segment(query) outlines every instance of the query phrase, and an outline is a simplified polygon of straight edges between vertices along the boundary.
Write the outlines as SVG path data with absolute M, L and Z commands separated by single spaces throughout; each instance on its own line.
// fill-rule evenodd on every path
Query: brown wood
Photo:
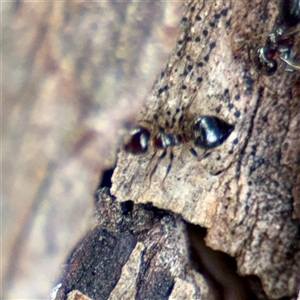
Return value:
M 96 205 L 97 217 L 97 222 L 94 227 L 72 253 L 56 295 L 55 299 L 60 300 L 65 299 L 74 290 L 78 290 L 93 299 L 165 299 L 169 297 L 173 299 L 212 299 L 210 290 L 202 275 L 189 267 L 189 255 L 186 238 L 185 225 L 179 216 L 154 208 L 150 205 L 134 205 L 130 202 L 122 205 L 109 195 L 108 189 L 104 188 L 98 192 Z
M 248 288 L 261 299 L 295 298 L 299 288 L 300 241 L 299 237 L 300 177 L 300 72 L 287 72 L 283 66 L 270 78 L 257 73 L 251 60 L 253 49 L 264 42 L 273 25 L 277 12 L 277 1 L 187 1 L 177 42 L 162 73 L 158 77 L 136 122 L 148 127 L 151 132 L 158 132 L 159 125 L 172 135 L 186 130 L 176 123 L 168 129 L 166 123 L 183 116 L 183 123 L 188 129 L 200 115 L 215 115 L 236 127 L 223 145 L 208 151 L 196 148 L 199 157 L 194 157 L 188 149 L 194 144 L 190 141 L 172 149 L 174 158 L 170 172 L 166 176 L 170 151 L 164 159 L 158 159 L 162 151 L 152 148 L 145 154 L 136 156 L 124 151 L 119 152 L 117 167 L 113 176 L 112 196 L 105 190 L 100 191 L 96 205 L 98 214 L 95 226 L 78 245 L 64 270 L 56 299 L 62 299 L 80 292 L 93 299 L 167 299 L 221 299 L 246 298 Z M 57 267 L 60 258 L 54 255 L 53 263 L 45 253 L 58 253 L 52 245 L 62 248 L 75 242 L 73 231 L 82 234 L 87 230 L 91 215 L 82 199 L 91 191 L 92 182 L 73 177 L 82 167 L 78 160 L 65 160 L 64 151 L 49 146 L 47 124 L 57 124 L 60 140 L 71 148 L 70 152 L 91 170 L 82 178 L 96 177 L 97 172 L 104 169 L 103 157 L 110 163 L 107 147 L 116 148 L 118 118 L 107 117 L 103 114 L 90 116 L 90 109 L 97 107 L 97 99 L 103 99 L 100 105 L 109 111 L 106 99 L 119 99 L 117 111 L 130 123 L 133 114 L 130 110 L 138 111 L 140 107 L 127 99 L 145 96 L 147 91 L 134 83 L 142 75 L 145 66 L 140 59 L 153 42 L 149 35 L 145 45 L 134 46 L 145 36 L 144 24 L 158 24 L 162 7 L 155 7 L 149 16 L 149 4 L 123 3 L 92 3 L 90 7 L 80 3 L 51 3 L 29 9 L 23 2 L 8 7 L 19 23 L 15 21 L 18 37 L 27 32 L 25 19 L 33 19 L 35 31 L 24 38 L 28 46 L 15 38 L 14 46 L 17 51 L 15 66 L 26 57 L 21 69 L 25 73 L 13 88 L 8 88 L 6 92 L 11 99 L 5 107 L 11 112 L 5 120 L 9 133 L 20 138 L 5 143 L 4 153 L 17 153 L 20 161 L 38 165 L 35 175 L 39 180 L 39 185 L 30 185 L 32 177 L 26 177 L 29 169 L 17 164 L 19 172 L 8 173 L 7 193 L 18 207 L 20 200 L 28 193 L 19 221 L 20 225 L 13 235 L 17 239 L 9 239 L 8 228 L 13 227 L 8 213 L 5 234 L 9 242 L 5 253 L 8 258 L 6 268 L 7 296 L 19 295 L 16 286 L 27 272 L 24 263 L 34 256 L 37 263 L 43 260 Z M 64 221 L 68 215 L 72 221 L 71 232 L 64 232 L 54 245 L 51 234 L 56 237 L 64 222 L 57 224 L 57 213 Z M 228 259 L 229 254 L 236 262 L 238 275 L 245 277 L 244 281 L 231 271 L 222 272 L 222 259 Z M 68 102 L 73 100 L 77 108 L 64 129 L 66 114 L 61 112 Z M 121 70 L 117 72 L 105 66 L 112 49 Z M 36 154 L 41 150 L 36 144 L 42 137 L 45 144 L 43 151 L 55 154 L 46 160 Z M 124 214 L 121 202 L 133 200 L 133 213 Z M 34 296 L 41 297 L 51 281 L 45 277 L 40 289 Z M 300 41 L 298 37 L 292 55 L 299 58 Z M 181 218 L 202 228 L 188 226 L 189 236 Z M 90 148 L 90 142 L 101 138 L 100 147 Z M 130 77 L 130 83 L 119 84 L 119 77 Z M 103 57 L 96 54 L 104 44 L 111 45 L 104 48 Z M 6 167 L 9 171 L 15 165 L 12 158 Z M 23 178 L 31 178 L 23 191 L 23 182 Z M 72 184 L 69 194 L 60 194 Z M 45 69 L 50 76 L 41 81 Z M 100 137 L 98 132 L 93 122 L 102 128 Z M 39 263 L 31 275 L 39 274 Z M 100 10 L 105 12 L 105 18 L 99 19 Z M 203 228 L 207 229 L 204 246 L 203 237 Z M 48 106 L 40 105 L 44 102 L 31 99 L 44 99 Z M 191 259 L 191 246 L 197 258 Z M 207 246 L 222 252 L 209 252 Z M 126 111 L 122 106 L 123 101 L 129 104 Z M 62 208 L 68 198 L 73 202 Z M 8 79 L 17 73 L 8 71 Z M 136 55 L 128 54 L 133 46 Z M 157 32 L 168 32 L 167 26 Z M 131 21 L 133 16 L 137 16 L 137 23 Z M 108 44 L 109 37 L 117 43 Z M 236 288 L 246 282 L 246 288 Z M 151 202 L 151 209 L 143 204 Z M 107 30 L 99 35 L 100 28 Z M 132 40 L 127 36 L 134 32 Z M 100 77 L 104 72 L 108 77 Z
M 265 293 L 272 299 L 295 296 L 299 286 L 300 249 L 298 209 L 299 205 L 300 109 L 300 87 L 299 72 L 288 73 L 282 65 L 272 77 L 266 77 L 256 72 L 251 61 L 251 52 L 259 45 L 263 45 L 267 34 L 272 28 L 277 12 L 276 1 L 261 2 L 234 1 L 225 3 L 219 1 L 188 1 L 181 25 L 181 33 L 164 70 L 164 76 L 159 76 L 138 119 L 138 124 L 142 124 L 154 133 L 160 125 L 167 133 L 176 134 L 184 130 L 176 122 L 172 128 L 167 128 L 166 120 L 171 123 L 173 117 L 180 118 L 175 109 L 186 107 L 183 114 L 185 129 L 200 115 L 215 115 L 234 125 L 235 129 L 224 144 L 210 151 L 210 156 L 204 157 L 205 151 L 197 148 L 198 159 L 188 152 L 193 143 L 186 143 L 172 150 L 175 156 L 170 173 L 165 178 L 170 158 L 158 159 L 163 150 L 151 149 L 144 155 L 136 156 L 123 151 L 119 154 L 117 168 L 114 174 L 112 192 L 119 201 L 132 200 L 136 203 L 151 203 L 155 206 L 182 215 L 186 221 L 208 228 L 206 239 L 207 245 L 228 254 L 236 259 L 238 273 L 243 276 L 255 275 L 260 279 Z M 291 54 L 299 57 L 300 42 L 298 38 Z

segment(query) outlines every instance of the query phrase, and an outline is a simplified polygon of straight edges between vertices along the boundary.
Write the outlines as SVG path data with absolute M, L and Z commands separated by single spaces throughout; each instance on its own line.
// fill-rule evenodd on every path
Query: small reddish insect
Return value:
M 272 30 L 268 36 L 266 41 L 265 46 L 261 46 L 256 49 L 253 60 L 254 60 L 255 66 L 258 71 L 267 76 L 272 76 L 276 71 L 278 67 L 276 56 L 290 67 L 291 69 L 300 71 L 300 63 L 293 60 L 290 56 L 295 40 L 295 34 L 300 31 L 295 30 L 295 27 L 300 24 L 300 0 L 282 0 L 279 4 L 279 12 Z

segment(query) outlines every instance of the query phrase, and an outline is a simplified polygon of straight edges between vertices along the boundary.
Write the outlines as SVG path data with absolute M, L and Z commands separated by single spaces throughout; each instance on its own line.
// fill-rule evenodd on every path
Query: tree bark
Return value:
M 137 120 L 137 124 L 146 126 L 153 136 L 162 130 L 171 135 L 181 134 L 191 128 L 197 118 L 204 115 L 216 116 L 234 126 L 234 130 L 223 144 L 209 151 L 197 148 L 191 139 L 168 150 L 166 157 L 162 158 L 162 149 L 150 148 L 144 155 L 134 155 L 122 150 L 119 154 L 111 191 L 100 189 L 96 201 L 97 219 L 93 228 L 73 251 L 54 297 L 58 299 L 140 299 L 224 299 L 243 299 L 250 295 L 262 299 L 295 298 L 299 288 L 300 244 L 299 240 L 300 198 L 300 72 L 287 72 L 283 63 L 273 76 L 266 77 L 256 71 L 252 60 L 254 48 L 265 43 L 266 36 L 272 29 L 278 10 L 276 1 L 231 1 L 226 3 L 219 1 L 191 1 L 186 2 L 177 42 L 165 67 L 158 77 Z M 44 136 L 42 120 L 51 123 L 65 118 L 65 114 L 59 115 L 61 100 L 76 99 L 79 108 L 75 117 L 71 115 L 68 129 L 80 120 L 80 115 L 89 114 L 86 106 L 94 108 L 97 97 L 102 97 L 104 106 L 106 97 L 128 99 L 130 95 L 125 84 L 119 84 L 118 77 L 132 77 L 129 89 L 135 88 L 135 82 L 146 66 L 140 62 L 138 70 L 133 67 L 137 59 L 147 52 L 140 44 L 128 58 L 131 64 L 122 64 L 121 73 L 104 68 L 110 49 L 114 49 L 114 55 L 122 62 L 126 54 L 148 31 L 142 27 L 148 22 L 131 23 L 132 16 L 151 22 L 153 15 L 147 15 L 148 7 L 131 2 L 127 4 L 93 3 L 90 11 L 82 4 L 67 3 L 47 4 L 38 15 L 36 33 L 26 38 L 32 47 L 25 48 L 26 64 L 23 69 L 25 81 L 20 80 L 15 88 L 15 99 L 24 97 L 25 102 L 12 102 L 15 118 L 5 120 L 22 138 L 23 144 L 9 142 L 6 151 L 22 148 L 21 154 L 32 154 L 26 159 L 32 161 L 38 151 L 34 143 L 26 144 L 28 139 L 33 142 Z M 30 188 L 29 202 L 33 212 L 22 216 L 21 227 L 29 229 L 18 233 L 19 239 L 11 243 L 12 254 L 7 269 L 8 296 L 12 293 L 24 269 L 20 264 L 30 256 L 42 257 L 51 247 L 38 252 L 30 251 L 37 243 L 33 243 L 35 233 L 31 228 L 42 227 L 48 233 L 57 210 L 63 219 L 66 214 L 74 216 L 72 231 L 85 232 L 87 225 L 78 215 L 78 204 L 62 211 L 58 202 L 54 207 L 51 201 L 42 201 L 45 191 L 60 202 L 66 198 L 75 200 L 92 189 L 80 188 L 80 176 L 67 198 L 60 196 L 61 183 L 82 168 L 76 164 L 67 164 L 64 172 L 56 173 L 57 160 L 40 160 L 42 172 L 38 172 L 44 183 L 39 190 Z M 75 156 L 83 157 L 91 171 L 84 178 L 103 170 L 105 164 L 96 164 L 98 148 L 90 155 L 87 141 L 94 140 L 97 132 L 95 125 L 64 132 Z M 108 141 L 116 146 L 117 128 L 100 124 L 105 141 L 100 148 L 105 158 Z M 114 33 L 119 36 L 117 45 L 113 43 L 99 62 L 96 53 Z M 33 105 L 31 89 L 43 99 L 43 94 L 51 106 Z M 15 15 L 29 12 L 21 1 L 10 8 Z M 223 261 L 230 260 L 226 253 L 236 261 L 237 275 L 228 265 L 223 273 Z M 300 39 L 296 38 L 291 56 L 299 59 Z M 50 203 L 52 208 L 46 222 L 37 223 Z M 114 12 L 99 21 L 97 8 Z M 78 10 L 81 20 L 69 18 L 71 10 Z M 38 81 L 45 70 L 53 75 L 45 81 Z M 19 200 L 19 188 L 11 188 L 12 198 Z M 53 34 L 51 30 L 63 32 L 63 37 L 47 38 Z M 52 106 L 54 98 L 58 103 L 53 112 L 43 108 Z M 49 173 L 56 183 L 48 190 Z M 37 126 L 41 133 L 32 136 L 32 126 Z M 107 72 L 112 75 L 100 80 L 97 75 Z M 18 127 L 20 115 L 28 127 Z M 83 45 L 76 40 L 86 34 L 87 38 Z M 137 89 L 133 98 L 139 94 L 145 95 L 146 91 Z M 45 146 L 50 149 L 60 158 L 61 151 Z M 197 158 L 190 153 L 191 146 L 197 150 Z M 133 114 L 126 110 L 128 124 Z M 114 30 L 115 19 L 122 30 Z M 61 240 L 71 239 L 72 235 L 65 234 Z M 129 32 L 135 32 L 133 40 L 128 38 Z M 153 41 L 148 38 L 148 52 Z M 90 122 L 100 117 L 92 114 Z M 119 85 L 119 93 L 111 95 Z M 108 30 L 99 34 L 100 27 Z M 159 14 L 161 6 L 153 10 Z M 17 25 L 24 30 L 24 23 Z M 207 246 L 220 252 L 210 251 Z M 23 43 L 16 46 L 22 50 Z M 120 113 L 125 112 L 119 104 Z M 81 88 L 76 90 L 78 81 Z M 99 71 L 98 64 L 104 67 Z
M 295 297 L 299 287 L 300 247 L 299 239 L 300 133 L 300 89 L 299 72 L 287 72 L 283 63 L 272 77 L 266 77 L 256 71 L 251 57 L 255 48 L 265 44 L 266 35 L 272 30 L 278 11 L 276 1 L 258 2 L 233 1 L 229 3 L 205 1 L 188 1 L 181 23 L 181 32 L 164 70 L 156 82 L 137 123 L 145 127 L 155 136 L 162 132 L 173 135 L 184 133 L 202 115 L 214 115 L 234 126 L 234 130 L 226 141 L 220 146 L 211 150 L 195 148 L 198 154 L 197 159 L 188 151 L 193 145 L 193 140 L 167 151 L 172 154 L 161 159 L 163 151 L 156 147 L 139 156 L 123 151 L 118 156 L 117 168 L 113 176 L 112 193 L 118 201 L 132 200 L 136 203 L 151 203 L 155 206 L 181 215 L 186 221 L 207 228 L 206 244 L 210 247 L 228 254 L 236 259 L 238 273 L 242 276 L 257 276 L 260 280 L 264 291 L 269 298 Z M 299 58 L 300 40 L 296 39 L 292 55 Z
M 113 164 L 125 127 L 133 122 L 156 76 L 165 62 L 177 35 L 181 2 L 91 1 L 36 1 L 8 1 L 3 4 L 3 44 L 3 103 L 2 107 L 3 141 L 3 219 L 2 241 L 3 293 L 1 298 L 22 299 L 47 299 L 52 288 L 61 275 L 62 266 L 69 252 L 93 225 L 93 197 L 102 171 Z

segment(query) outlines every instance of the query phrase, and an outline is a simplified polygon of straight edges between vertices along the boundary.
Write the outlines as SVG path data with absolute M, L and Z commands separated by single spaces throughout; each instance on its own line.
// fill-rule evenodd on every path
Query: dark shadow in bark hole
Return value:
M 237 268 L 235 259 L 224 253 L 219 251 L 215 251 L 206 246 L 204 239 L 206 235 L 207 231 L 205 228 L 188 223 L 186 223 L 190 246 L 190 252 L 191 262 L 194 268 L 205 277 L 213 293 L 214 299 L 219 300 L 256 300 L 266 300 L 268 299 L 263 290 L 259 278 L 255 276 L 240 277 L 236 272 Z M 111 178 L 115 169 L 115 165 L 111 168 L 107 169 L 102 172 L 98 189 L 105 187 L 111 188 L 112 184 Z M 131 213 L 134 205 L 133 201 L 127 201 L 121 204 L 123 214 L 127 215 Z M 152 203 L 145 204 L 145 209 L 150 210 L 157 214 L 163 214 L 165 211 L 153 207 Z
M 241 277 L 236 273 L 237 267 L 235 259 L 224 253 L 219 251 L 215 251 L 206 246 L 204 239 L 206 235 L 207 230 L 199 226 L 187 223 L 187 229 L 189 238 L 191 259 L 193 265 L 197 271 L 204 275 L 214 293 L 214 298 L 218 300 L 255 300 L 268 299 L 262 289 L 260 281 L 256 276 Z
M 101 188 L 106 187 L 110 188 L 112 187 L 112 183 L 111 179 L 116 165 L 115 165 L 111 168 L 107 169 L 103 171 L 100 177 L 100 182 L 97 189 L 98 191 Z
M 123 215 L 129 215 L 133 210 L 134 206 L 134 202 L 130 200 L 129 200 L 125 202 L 123 202 L 122 201 L 121 206 L 123 213 Z

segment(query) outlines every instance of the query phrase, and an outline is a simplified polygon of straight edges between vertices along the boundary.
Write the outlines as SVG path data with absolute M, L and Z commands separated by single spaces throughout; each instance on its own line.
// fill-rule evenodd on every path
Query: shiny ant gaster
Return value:
M 294 70 L 300 70 L 300 64 L 292 60 L 290 57 L 291 50 L 294 45 L 296 32 L 295 28 L 300 22 L 300 0 L 281 0 L 279 4 L 279 12 L 272 30 L 268 36 L 266 41 L 265 46 L 261 46 L 256 49 L 253 60 L 254 60 L 255 66 L 258 71 L 267 76 L 272 76 L 276 71 L 278 67 L 278 64 L 276 60 L 276 55 Z
M 166 155 L 169 148 L 170 148 L 170 153 L 169 157 L 170 161 L 163 182 L 167 176 L 171 169 L 174 156 L 172 149 L 175 146 L 190 143 L 192 140 L 196 148 L 197 147 L 206 150 L 214 148 L 222 144 L 229 136 L 234 129 L 234 126 L 215 116 L 203 115 L 198 117 L 192 122 L 188 123 L 187 126 L 181 126 L 181 132 L 178 134 L 168 133 L 160 126 L 155 126 L 152 133 L 149 128 L 154 125 L 144 121 L 144 125 L 137 125 L 132 131 L 124 146 L 124 150 L 133 154 L 142 154 L 148 152 L 149 148 L 153 148 L 155 151 L 153 157 L 158 150 L 164 150 L 159 157 L 157 162 L 150 174 L 150 182 L 153 175 L 157 168 L 158 164 Z M 194 156 L 198 156 L 196 151 L 192 146 L 189 149 Z M 179 126 L 183 121 L 183 115 L 178 120 Z M 170 128 L 172 128 L 175 122 L 175 118 L 174 117 Z M 166 127 L 170 127 L 169 122 Z M 176 114 L 180 111 L 177 109 Z

